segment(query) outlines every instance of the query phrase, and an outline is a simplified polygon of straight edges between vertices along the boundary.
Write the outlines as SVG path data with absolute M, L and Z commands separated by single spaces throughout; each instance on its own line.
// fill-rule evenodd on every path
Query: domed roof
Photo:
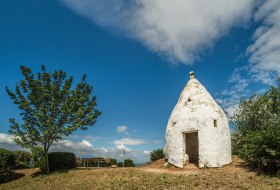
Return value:
M 229 128 L 227 118 L 224 112 L 215 101 L 206 89 L 195 77 L 194 72 L 190 72 L 190 79 L 182 91 L 178 101 L 169 118 L 166 130 L 166 144 L 165 151 L 168 162 L 178 167 L 184 167 L 184 156 L 189 153 L 193 159 L 195 156 L 200 167 L 218 167 L 227 164 L 231 162 L 231 144 Z M 198 149 L 197 154 L 193 153 L 188 147 L 190 144 Z M 195 138 L 187 142 L 186 139 Z M 197 141 L 195 146 L 191 143 Z M 195 140 L 196 136 L 198 140 Z
M 190 118 L 196 118 L 201 120 L 205 120 L 205 119 L 210 117 L 213 119 L 215 119 L 219 117 L 226 117 L 223 111 L 215 101 L 203 85 L 194 77 L 194 73 L 192 71 L 190 74 L 190 79 L 181 93 L 180 97 L 169 119 L 173 119 L 178 125 L 181 119 L 182 120 L 187 120 Z M 187 127 L 185 123 L 183 124 Z

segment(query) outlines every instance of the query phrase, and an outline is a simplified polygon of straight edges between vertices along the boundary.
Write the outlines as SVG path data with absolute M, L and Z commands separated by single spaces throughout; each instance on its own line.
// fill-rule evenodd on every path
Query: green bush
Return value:
M 18 169 L 24 169 L 29 168 L 32 155 L 31 157 L 31 153 L 24 151 L 14 151 L 16 165 L 15 168 Z
M 123 167 L 123 162 L 118 162 L 117 166 L 119 167 Z
M 45 168 L 46 166 L 45 161 L 45 157 L 43 156 L 40 158 L 39 159 L 37 163 L 40 170 L 40 171 L 45 172 Z
M 113 165 L 117 165 L 118 162 L 117 161 L 115 158 L 110 158 L 110 166 Z
M 272 86 L 267 92 L 261 95 L 255 95 L 250 98 L 246 100 L 241 100 L 238 107 L 238 111 L 234 115 L 233 119 L 235 126 L 235 130 L 233 134 L 234 150 L 241 159 L 243 159 L 262 172 L 272 173 L 276 173 L 280 174 L 280 79 L 277 87 Z
M 0 149 L 0 183 L 6 182 L 11 180 L 12 178 L 13 180 L 14 172 L 12 171 L 11 170 L 15 168 L 15 156 L 13 152 L 12 151 L 1 148 Z
M 15 156 L 13 152 L 12 151 L 1 148 L 0 149 L 0 171 L 5 171 L 10 170 L 15 168 Z
M 152 162 L 160 159 L 165 158 L 164 150 L 161 148 L 154 150 L 150 153 L 150 161 L 152 161 Z
M 127 167 L 134 167 L 135 165 L 133 160 L 129 159 L 125 159 L 124 162 L 124 166 Z
M 76 157 L 74 153 L 66 152 L 53 152 L 48 154 L 49 163 L 49 167 L 50 171 L 52 171 L 68 169 L 76 168 Z
M 33 167 L 38 168 L 36 167 L 40 167 L 40 158 L 41 160 L 44 155 L 43 148 L 38 146 L 39 147 L 33 147 L 31 150 L 32 159 L 32 163 Z

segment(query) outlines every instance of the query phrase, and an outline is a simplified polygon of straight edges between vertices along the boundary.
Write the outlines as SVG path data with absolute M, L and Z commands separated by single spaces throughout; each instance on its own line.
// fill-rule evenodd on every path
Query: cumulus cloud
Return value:
M 189 64 L 196 60 L 206 48 L 212 47 L 216 40 L 227 33 L 230 28 L 240 23 L 248 20 L 253 6 L 253 0 L 244 0 L 240 1 L 232 0 L 212 0 L 210 3 L 203 0 L 175 0 L 171 1 L 167 0 L 136 0 L 132 1 L 120 0 L 58 0 L 79 14 L 88 18 L 95 23 L 101 26 L 115 29 L 138 41 L 150 50 L 173 63 L 180 62 L 180 63 Z
M 148 155 L 150 155 L 151 151 L 149 151 L 145 150 L 144 152 L 143 150 L 143 154 Z
M 140 139 L 125 138 L 118 140 L 116 140 L 114 142 L 114 144 L 119 145 L 133 145 L 135 146 L 140 145 L 148 143 L 147 142 L 141 139 Z
M 96 136 L 86 135 L 70 135 L 68 136 L 64 136 L 63 139 L 67 139 L 71 140 L 75 139 L 73 140 L 80 139 L 85 139 L 90 142 L 93 143 L 91 142 L 95 142 L 106 139 L 103 137 Z
M 116 149 L 123 151 L 124 150 L 127 152 L 131 152 L 131 149 L 130 149 L 126 146 L 123 144 L 116 144 Z
M 80 141 L 81 142 L 76 142 L 68 139 L 64 139 L 54 143 L 53 144 L 50 148 L 50 152 L 62 152 L 60 151 L 69 152 L 73 152 L 78 157 L 96 157 L 115 158 L 119 161 L 123 161 L 123 151 L 125 148 L 126 152 L 126 158 L 130 158 L 132 159 L 137 163 L 143 163 L 149 160 L 149 156 L 147 155 L 142 151 L 131 150 L 124 145 L 118 145 L 115 147 L 94 147 L 89 141 L 85 139 Z M 12 136 L 4 133 L 0 133 L 0 146 L 1 148 L 5 148 L 11 150 L 23 150 L 20 146 L 19 146 L 12 140 Z M 29 151 L 30 150 L 26 149 L 24 150 Z
M 128 128 L 127 126 L 118 126 L 117 128 L 117 132 L 122 133 L 126 132 Z
M 11 135 L 6 134 L 2 133 L 0 133 L 0 142 L 2 143 L 13 144 L 14 142 Z
M 13 137 L 10 135 L 2 133 L 0 133 L 0 148 L 5 148 L 11 150 L 22 150 L 22 148 L 16 144 L 13 140 Z
M 88 141 L 87 140 L 83 140 L 80 144 L 90 147 L 93 147 L 93 145 Z

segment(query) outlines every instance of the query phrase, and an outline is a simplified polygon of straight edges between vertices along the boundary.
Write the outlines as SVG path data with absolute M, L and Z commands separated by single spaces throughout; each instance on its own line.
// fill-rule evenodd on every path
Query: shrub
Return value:
M 40 159 L 39 157 L 38 164 L 37 162 L 39 169 L 43 172 L 45 172 L 46 166 L 45 162 L 45 158 L 43 155 Z
M 40 160 L 44 155 L 43 148 L 38 146 L 39 147 L 33 147 L 31 150 L 32 159 L 33 163 L 32 162 L 33 167 L 40 167 Z
M 48 154 L 49 164 L 50 171 L 52 171 L 68 169 L 76 168 L 76 157 L 74 153 L 66 152 L 53 152 Z
M 113 165 L 117 165 L 117 160 L 114 158 L 110 158 L 110 166 Z
M 129 159 L 125 159 L 124 162 L 124 166 L 127 167 L 134 167 L 135 165 L 133 160 Z
M 278 87 L 273 86 L 265 93 L 261 95 L 255 95 L 250 98 L 246 100 L 241 100 L 238 107 L 238 111 L 234 115 L 233 119 L 235 126 L 234 137 L 233 139 L 235 147 L 234 146 L 234 151 L 236 151 L 238 156 L 246 161 L 262 172 L 276 173 L 280 174 L 280 79 L 278 82 Z
M 15 168 L 15 156 L 13 152 L 12 151 L 1 148 L 0 149 L 0 171 L 5 171 L 10 170 Z
M 123 167 L 123 162 L 118 162 L 117 166 L 119 167 Z
M 29 168 L 31 159 L 31 153 L 24 151 L 16 151 L 14 152 L 16 165 L 15 168 L 18 169 L 24 169 Z
M 12 151 L 1 148 L 0 149 L 0 183 L 6 182 L 11 180 L 13 178 L 14 174 L 11 170 L 15 168 L 15 156 L 13 152 Z
M 154 150 L 150 153 L 150 161 L 155 161 L 160 159 L 165 158 L 164 150 L 161 148 Z

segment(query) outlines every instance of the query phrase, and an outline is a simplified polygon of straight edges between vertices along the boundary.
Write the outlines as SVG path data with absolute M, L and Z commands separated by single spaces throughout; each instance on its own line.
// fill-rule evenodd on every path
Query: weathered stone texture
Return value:
M 168 162 L 183 169 L 185 161 L 186 148 L 191 147 L 186 144 L 188 136 L 186 133 L 194 132 L 198 132 L 198 163 L 199 167 L 219 167 L 223 165 L 231 163 L 231 143 L 230 134 L 227 117 L 222 109 L 218 105 L 200 82 L 192 75 L 191 78 L 183 90 L 177 103 L 168 121 L 166 132 L 166 144 L 165 151 Z

